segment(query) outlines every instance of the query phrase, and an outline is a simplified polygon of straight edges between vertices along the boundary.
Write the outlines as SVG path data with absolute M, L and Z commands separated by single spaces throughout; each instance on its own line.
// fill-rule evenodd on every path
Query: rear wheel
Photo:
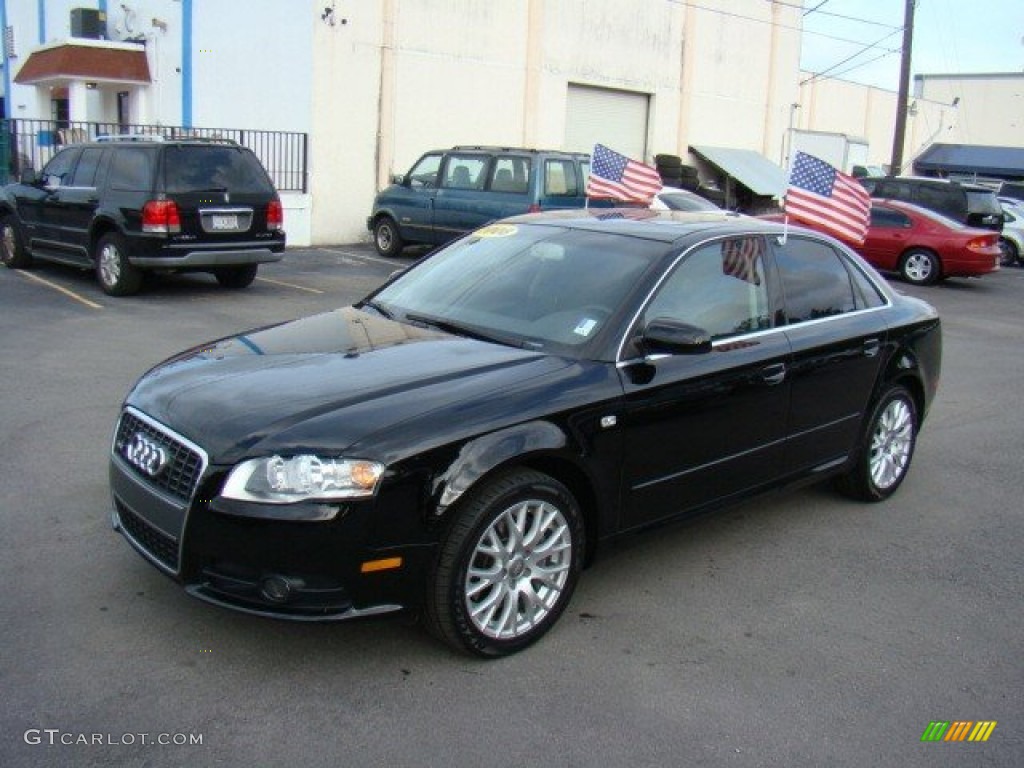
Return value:
M 846 495 L 864 501 L 874 502 L 884 500 L 894 493 L 904 479 L 909 469 L 916 444 L 918 417 L 915 401 L 905 388 L 895 385 L 885 390 L 874 406 L 864 435 L 858 448 L 854 463 L 847 474 L 838 479 L 838 487 Z
M 251 285 L 257 275 L 258 269 L 258 265 L 243 265 L 245 266 L 219 268 L 215 270 L 214 274 L 219 284 L 223 287 L 229 289 L 242 289 Z
M 137 293 L 142 284 L 143 272 L 129 263 L 126 253 L 124 238 L 116 232 L 111 232 L 102 236 L 97 244 L 95 254 L 95 266 L 98 282 L 105 293 L 115 296 L 125 296 Z
M 16 269 L 32 266 L 33 259 L 24 247 L 15 217 L 11 213 L 0 218 L 0 261 L 9 268 Z
M 941 277 L 941 264 L 938 257 L 934 252 L 923 249 L 912 249 L 903 256 L 900 266 L 900 271 L 904 280 L 916 285 L 929 285 L 934 283 Z
M 443 544 L 437 568 L 428 591 L 425 618 L 428 630 L 455 648 L 480 656 L 495 657 L 513 653 L 535 642 L 552 627 L 568 604 L 582 566 L 584 532 L 581 513 L 575 499 L 565 486 L 550 476 L 527 469 L 512 469 L 497 476 L 466 498 Z
M 376 248 L 382 256 L 390 257 L 397 256 L 404 247 L 404 242 L 393 219 L 387 216 L 381 216 L 374 225 L 374 240 Z

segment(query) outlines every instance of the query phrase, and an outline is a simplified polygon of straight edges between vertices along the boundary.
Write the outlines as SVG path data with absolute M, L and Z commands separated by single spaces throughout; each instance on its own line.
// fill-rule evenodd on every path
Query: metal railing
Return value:
M 59 121 L 15 118 L 0 120 L 0 184 L 16 179 L 22 171 L 29 169 L 40 170 L 58 150 L 67 145 L 95 139 L 107 135 L 134 135 L 159 137 L 168 140 L 198 137 L 232 140 L 252 150 L 260 160 L 279 191 L 308 192 L 308 137 L 307 133 L 226 128 L 195 128 L 146 124 L 124 124 L 104 122 Z

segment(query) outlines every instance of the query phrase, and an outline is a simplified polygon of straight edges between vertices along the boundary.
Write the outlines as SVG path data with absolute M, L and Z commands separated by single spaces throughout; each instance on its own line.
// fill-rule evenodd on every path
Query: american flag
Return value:
M 661 178 L 655 168 L 630 159 L 600 144 L 596 144 L 593 152 L 591 173 L 587 182 L 586 193 L 587 197 L 608 198 L 619 200 L 649 202 L 662 186 Z
M 721 247 L 722 265 L 723 273 L 728 276 L 735 277 L 755 285 L 761 285 L 760 263 L 763 247 L 762 240 L 758 237 L 743 237 L 723 241 Z
M 842 173 L 824 161 L 802 152 L 797 152 L 790 176 L 784 207 L 787 214 L 793 218 L 825 229 L 839 238 L 858 244 L 863 243 L 867 232 L 870 212 L 870 197 L 862 185 L 854 178 Z

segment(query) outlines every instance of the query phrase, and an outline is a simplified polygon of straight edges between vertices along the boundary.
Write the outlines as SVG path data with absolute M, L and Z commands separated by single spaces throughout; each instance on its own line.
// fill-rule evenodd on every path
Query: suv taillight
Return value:
M 179 210 L 175 202 L 167 200 L 152 200 L 145 203 L 142 210 L 142 232 L 167 234 L 180 233 L 181 229 L 181 223 Z
M 267 206 L 266 221 L 267 229 L 271 231 L 279 231 L 283 230 L 283 209 L 280 200 L 271 200 Z

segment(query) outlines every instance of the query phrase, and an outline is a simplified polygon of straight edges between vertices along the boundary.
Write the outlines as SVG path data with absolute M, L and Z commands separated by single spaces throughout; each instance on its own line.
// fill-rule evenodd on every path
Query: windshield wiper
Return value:
M 369 307 L 387 319 L 394 319 L 394 314 L 380 303 L 373 300 L 368 301 L 365 301 L 360 304 L 360 308 Z
M 428 326 L 451 334 L 509 346 L 521 346 L 521 344 L 504 339 L 500 339 L 477 330 L 448 320 L 414 313 L 404 315 L 404 320 L 417 324 Z

